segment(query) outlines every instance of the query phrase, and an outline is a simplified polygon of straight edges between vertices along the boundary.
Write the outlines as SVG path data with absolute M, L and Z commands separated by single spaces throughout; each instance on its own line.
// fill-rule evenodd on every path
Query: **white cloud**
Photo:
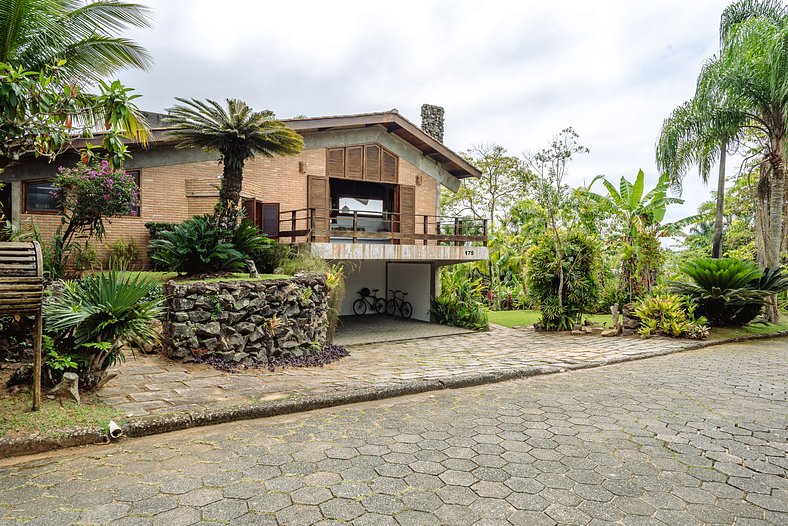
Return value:
M 539 149 L 560 129 L 572 125 L 592 152 L 577 159 L 571 169 L 572 181 L 578 184 L 601 172 L 615 178 L 644 169 L 650 182 L 655 182 L 654 145 L 663 119 L 692 93 L 701 64 L 716 51 L 718 17 L 729 0 L 631 2 L 623 0 L 573 1 L 463 1 L 413 0 L 386 3 L 357 0 L 337 2 L 302 1 L 286 2 L 183 0 L 146 0 L 156 13 L 155 28 L 129 34 L 152 51 L 156 64 L 150 72 L 123 72 L 121 79 L 144 95 L 140 104 L 158 112 L 172 104 L 175 96 L 246 99 L 253 107 L 273 109 L 280 116 L 356 113 L 397 108 L 407 117 L 418 123 L 420 103 L 429 102 L 446 107 L 446 144 L 458 151 L 480 142 L 498 142 L 514 153 Z M 686 205 L 669 213 L 673 217 L 690 214 L 709 193 L 691 173 L 685 182 Z

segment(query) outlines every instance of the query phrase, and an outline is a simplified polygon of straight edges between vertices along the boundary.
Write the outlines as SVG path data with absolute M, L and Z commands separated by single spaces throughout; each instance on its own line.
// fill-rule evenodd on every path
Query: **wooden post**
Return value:
M 353 212 L 352 229 L 352 243 L 356 243 L 357 239 L 356 237 L 358 225 L 357 224 L 358 216 L 358 212 L 354 210 Z
M 423 217 L 423 231 L 424 237 L 423 244 L 426 245 L 428 244 L 427 237 L 429 228 L 428 221 L 428 216 L 426 215 L 424 216 Z
M 455 240 L 454 242 L 455 246 L 459 246 L 460 242 L 458 238 L 459 234 L 459 221 L 460 221 L 458 217 L 454 217 L 454 232 Z
M 42 400 L 41 393 L 42 355 L 42 346 L 43 316 L 40 306 L 35 316 L 34 343 L 34 359 L 33 382 L 33 411 L 37 411 L 40 409 Z
M 295 210 L 291 211 L 291 243 L 295 243 L 296 241 L 295 233 L 297 224 L 297 212 L 298 211 Z
M 310 225 L 310 233 L 308 238 L 310 242 L 315 242 L 316 236 L 317 235 L 316 230 L 316 208 L 310 208 L 308 212 L 310 217 L 309 223 Z

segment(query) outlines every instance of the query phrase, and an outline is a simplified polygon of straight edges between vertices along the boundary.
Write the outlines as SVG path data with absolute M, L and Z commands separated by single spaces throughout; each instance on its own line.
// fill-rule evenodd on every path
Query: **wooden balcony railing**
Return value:
M 279 240 L 286 243 L 325 242 L 396 244 L 451 245 L 458 246 L 487 245 L 487 227 L 486 220 L 448 216 L 436 216 L 387 212 L 382 213 L 353 211 L 349 212 L 335 209 L 306 208 L 281 212 L 279 222 Z

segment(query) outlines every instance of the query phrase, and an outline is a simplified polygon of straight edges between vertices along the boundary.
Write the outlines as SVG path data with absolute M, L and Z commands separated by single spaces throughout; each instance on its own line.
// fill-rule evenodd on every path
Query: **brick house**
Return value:
M 348 262 L 347 292 L 341 314 L 352 314 L 352 304 L 360 288 L 407 291 L 416 319 L 429 320 L 429 298 L 439 291 L 439 266 L 488 259 L 485 222 L 439 216 L 440 190 L 458 191 L 462 178 L 479 176 L 480 172 L 443 144 L 443 108 L 426 105 L 422 107 L 422 128 L 417 127 L 394 110 L 388 112 L 285 120 L 286 124 L 304 137 L 305 149 L 295 157 L 257 158 L 245 164 L 242 196 L 247 215 L 264 233 L 285 243 L 304 245 L 315 255 L 331 261 Z M 196 149 L 176 149 L 167 134 L 167 129 L 152 115 L 152 141 L 146 149 L 135 147 L 125 169 L 138 178 L 142 202 L 134 216 L 112 219 L 103 246 L 96 247 L 101 256 L 114 241 L 133 239 L 144 254 L 149 238 L 147 222 L 177 222 L 212 211 L 217 198 L 222 168 L 217 162 L 217 155 Z M 60 221 L 56 204 L 50 195 L 49 181 L 58 166 L 71 164 L 76 160 L 64 157 L 53 163 L 37 160 L 8 168 L 0 177 L 7 185 L 0 196 L 7 214 L 16 225 L 36 224 L 45 239 L 51 239 Z M 140 264 L 144 267 L 150 264 L 146 254 Z

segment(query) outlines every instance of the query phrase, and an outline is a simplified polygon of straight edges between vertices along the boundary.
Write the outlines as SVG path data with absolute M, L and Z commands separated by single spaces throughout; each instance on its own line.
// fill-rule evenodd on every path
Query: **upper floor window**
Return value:
M 27 213 L 57 213 L 59 210 L 59 203 L 55 195 L 55 188 L 50 181 L 31 181 L 24 183 L 24 211 Z

